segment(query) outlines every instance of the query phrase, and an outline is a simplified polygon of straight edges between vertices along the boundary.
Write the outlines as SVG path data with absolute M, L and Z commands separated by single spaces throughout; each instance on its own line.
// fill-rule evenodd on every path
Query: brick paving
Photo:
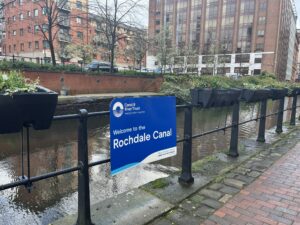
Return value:
M 300 142 L 297 145 L 262 174 L 259 178 L 249 185 L 241 190 L 239 193 L 225 203 L 222 207 L 218 209 L 203 222 L 199 221 L 202 225 L 219 224 L 225 225 L 230 224 L 242 225 L 243 224 L 264 225 L 268 224 L 273 225 L 300 225 Z M 232 180 L 228 179 L 226 182 L 232 186 Z M 238 182 L 237 186 L 243 184 Z

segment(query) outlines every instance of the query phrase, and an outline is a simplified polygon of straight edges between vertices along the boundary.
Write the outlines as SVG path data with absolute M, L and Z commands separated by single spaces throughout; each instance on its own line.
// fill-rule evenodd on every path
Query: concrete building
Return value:
M 194 55 L 198 55 L 198 62 L 196 68 L 200 74 L 220 74 L 233 75 L 246 74 L 251 75 L 260 74 L 263 70 L 274 73 L 282 80 L 290 80 L 296 73 L 294 69 L 295 65 L 296 22 L 297 18 L 294 2 L 294 0 L 149 0 L 149 36 L 153 38 L 163 32 L 167 29 L 171 40 L 171 46 L 178 49 L 189 46 L 194 51 Z M 195 65 L 190 65 L 188 56 L 181 54 L 185 71 L 192 71 Z M 150 67 L 158 64 L 153 56 L 157 53 L 153 51 L 149 53 L 148 64 Z M 175 62 L 172 69 L 176 69 L 178 67 Z
M 41 31 L 41 29 L 46 29 L 47 20 L 45 10 L 46 10 L 45 3 L 52 1 L 38 0 L 18 0 L 14 1 L 8 0 L 4 0 L 4 6 L 2 12 L 4 19 L 2 25 L 2 39 L 1 43 L 2 51 L 2 55 L 9 58 L 13 56 L 17 59 L 28 60 L 39 63 L 41 60 L 50 62 L 51 56 L 48 42 Z M 99 27 L 101 24 L 101 19 L 97 16 L 91 14 L 88 9 L 88 0 L 57 0 L 57 6 L 53 8 L 53 18 L 58 17 L 54 21 L 53 30 L 56 59 L 57 63 L 72 61 L 66 52 L 66 48 L 69 44 L 84 45 L 89 45 L 93 47 L 94 53 L 93 58 L 99 60 L 109 61 L 109 49 L 105 48 L 105 45 L 99 46 L 99 38 L 104 43 L 100 36 Z M 118 66 L 126 67 L 131 66 L 133 67 L 136 63 L 133 58 L 125 53 L 132 43 L 132 37 L 137 33 L 146 32 L 143 30 L 124 25 L 117 30 L 123 34 L 117 44 L 115 61 Z

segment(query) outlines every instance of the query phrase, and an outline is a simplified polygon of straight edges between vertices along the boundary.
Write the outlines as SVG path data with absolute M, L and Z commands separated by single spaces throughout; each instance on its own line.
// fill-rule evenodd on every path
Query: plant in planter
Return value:
M 284 84 L 281 82 L 277 81 L 275 77 L 273 75 L 264 73 L 260 76 L 256 76 L 246 77 L 242 78 L 243 82 L 243 87 L 244 89 L 242 95 L 242 100 L 243 100 L 247 102 L 256 102 L 264 100 L 268 98 L 272 98 L 274 100 L 279 99 L 285 96 L 288 90 L 284 88 Z
M 226 77 L 216 76 L 201 76 L 194 86 L 197 88 L 192 89 L 191 92 L 192 100 L 192 104 L 205 108 L 213 107 L 217 107 L 230 106 L 236 103 L 240 99 L 241 90 L 235 88 L 237 85 L 235 80 Z
M 32 125 L 34 129 L 39 130 L 47 129 L 50 127 L 57 103 L 57 93 L 37 85 L 38 81 L 32 82 L 23 77 L 19 72 L 12 71 L 7 74 L 0 74 L 0 134 L 19 132 L 22 128 L 22 126 L 27 126 Z
M 243 85 L 241 86 L 242 90 L 241 99 L 242 100 L 248 103 L 254 102 L 258 102 L 269 98 L 271 91 L 270 89 L 267 89 L 260 85 L 258 80 L 252 77 L 248 77 L 241 80 L 243 81 Z
M 286 95 L 288 97 L 293 97 L 297 95 L 300 95 L 300 83 L 290 82 L 285 82 L 284 84 L 286 89 L 288 89 L 288 91 Z

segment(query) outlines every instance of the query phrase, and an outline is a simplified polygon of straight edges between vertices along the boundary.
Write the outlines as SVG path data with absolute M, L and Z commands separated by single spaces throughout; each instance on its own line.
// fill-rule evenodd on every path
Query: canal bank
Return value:
M 161 94 L 154 92 L 132 92 L 128 93 L 112 93 L 90 94 L 73 95 L 65 96 L 59 96 L 57 105 L 55 115 L 61 115 L 73 113 L 77 113 L 81 109 L 86 109 L 90 112 L 105 111 L 109 110 L 109 106 L 112 99 L 120 97 L 120 98 L 129 97 L 133 97 L 154 96 L 158 96 Z
M 283 156 L 299 142 L 300 129 L 299 125 L 295 127 L 288 126 L 284 127 L 285 132 L 279 135 L 273 129 L 266 131 L 267 143 L 260 143 L 256 142 L 255 138 L 241 139 L 239 147 L 240 156 L 237 158 L 228 157 L 225 150 L 211 155 L 199 161 L 193 163 L 193 174 L 195 181 L 193 185 L 189 186 L 181 186 L 177 181 L 179 173 L 175 171 L 171 176 L 154 181 L 141 187 L 137 188 L 95 204 L 92 207 L 92 220 L 95 225 L 99 224 L 103 225 L 110 224 L 135 225 L 149 224 L 153 225 L 162 224 L 166 225 L 173 224 L 187 224 L 191 225 L 195 224 L 199 224 L 207 218 L 215 211 L 231 199 L 232 197 L 254 181 L 275 162 Z M 52 224 L 75 224 L 77 216 L 71 215 L 55 222 Z
M 31 193 L 27 193 L 27 189 L 23 186 L 3 191 L 0 200 L 0 224 L 46 225 L 58 219 L 77 212 L 78 181 L 77 173 L 71 173 L 59 177 L 40 181 L 34 183 Z M 53 121 L 51 129 L 44 131 L 31 131 L 30 136 L 32 176 L 39 176 L 54 171 L 58 171 L 79 165 L 77 156 L 78 148 L 77 142 L 78 138 L 78 120 Z M 110 175 L 110 163 L 90 168 L 90 191 L 92 205 L 117 195 L 134 189 L 159 178 L 168 176 L 181 168 L 182 158 L 181 151 L 183 143 L 178 143 L 178 155 L 174 157 L 151 164 L 143 165 L 139 167 L 114 176 Z M 18 180 L 21 173 L 20 168 L 20 133 L 0 136 L 0 171 L 1 183 L 4 184 Z M 109 142 L 109 115 L 88 118 L 88 128 L 89 162 L 94 163 L 100 160 L 105 160 L 110 157 Z M 232 108 L 220 109 L 193 109 L 193 134 L 203 133 L 230 123 Z M 225 151 L 228 147 L 230 142 L 230 130 L 221 131 L 193 140 L 192 153 L 192 160 L 196 161 L 221 150 Z M 247 123 L 240 126 L 240 138 L 249 138 L 258 130 L 258 104 L 241 104 L 241 122 L 253 119 L 253 122 Z M 184 137 L 184 110 L 180 108 L 177 111 L 177 135 L 178 141 Z M 268 115 L 278 111 L 278 102 L 269 100 L 268 105 Z M 272 129 L 276 124 L 276 115 L 267 118 L 266 129 Z M 284 121 L 290 121 L 290 112 L 285 112 Z M 286 108 L 291 107 L 287 103 Z

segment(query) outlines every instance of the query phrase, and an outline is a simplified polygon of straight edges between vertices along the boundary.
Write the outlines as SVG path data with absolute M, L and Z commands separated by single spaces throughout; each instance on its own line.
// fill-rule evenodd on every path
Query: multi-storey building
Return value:
M 17 0 L 19 1 L 4 0 L 5 6 L 3 10 L 5 36 L 2 43 L 2 51 L 4 55 L 13 55 L 17 57 L 21 57 L 36 58 L 37 61 L 42 58 L 50 60 L 50 56 L 49 43 L 40 29 L 48 29 L 47 26 L 48 23 L 46 9 L 47 11 L 46 3 L 51 1 L 39 1 Z M 85 24 L 87 20 L 88 13 L 87 12 L 87 0 L 79 1 L 69 0 L 71 1 L 66 1 L 62 4 L 57 4 L 57 7 L 47 6 L 53 11 L 52 15 L 53 27 L 52 31 L 53 37 L 53 41 L 56 51 L 57 58 L 60 62 L 61 51 L 65 45 L 72 42 L 75 43 L 82 43 L 89 40 L 85 40 L 84 33 L 87 33 Z
M 295 55 L 296 61 L 297 61 L 296 70 L 296 79 L 298 79 L 299 81 L 300 77 L 300 53 L 299 55 L 300 47 L 300 29 L 297 29 L 297 35 L 296 44 L 297 46 L 295 47 L 298 47 L 298 51 Z
M 229 75 L 246 74 L 259 74 L 263 71 L 273 72 L 281 79 L 291 80 L 295 62 L 294 58 L 296 35 L 296 23 L 297 17 L 294 4 L 294 0 L 149 0 L 149 37 L 153 38 L 163 32 L 167 29 L 170 36 L 173 47 L 181 48 L 184 46 L 190 46 L 199 57 L 197 67 L 199 74 L 225 74 Z M 155 65 L 155 58 L 151 56 L 151 51 L 148 60 L 148 65 Z M 184 59 L 188 71 L 189 65 L 189 59 Z M 155 50 L 152 54 L 155 56 Z
M 36 0 L 3 0 L 5 6 L 2 11 L 3 15 L 3 36 L 1 44 L 2 50 L 2 55 L 10 57 L 14 56 L 17 59 L 22 59 L 28 61 L 40 62 L 41 59 L 50 62 L 51 58 L 49 43 L 40 29 L 46 30 L 46 34 L 48 33 L 47 28 L 48 23 L 46 9 L 47 11 L 46 2 L 51 3 L 56 1 Z M 66 48 L 69 44 L 82 45 L 90 45 L 96 50 L 93 56 L 94 59 L 109 61 L 109 49 L 99 45 L 99 41 L 94 41 L 101 36 L 99 28 L 101 24 L 101 17 L 90 14 L 88 8 L 88 0 L 57 0 L 55 7 L 47 6 L 53 10 L 52 15 L 54 24 L 52 32 L 56 58 L 57 63 L 69 61 L 70 59 L 66 52 Z M 116 51 L 116 64 L 124 67 L 133 66 L 135 63 L 133 58 L 126 55 L 126 51 L 132 43 L 129 38 L 137 32 L 145 32 L 139 29 L 126 26 L 122 26 L 117 29 L 124 34 L 118 41 Z

